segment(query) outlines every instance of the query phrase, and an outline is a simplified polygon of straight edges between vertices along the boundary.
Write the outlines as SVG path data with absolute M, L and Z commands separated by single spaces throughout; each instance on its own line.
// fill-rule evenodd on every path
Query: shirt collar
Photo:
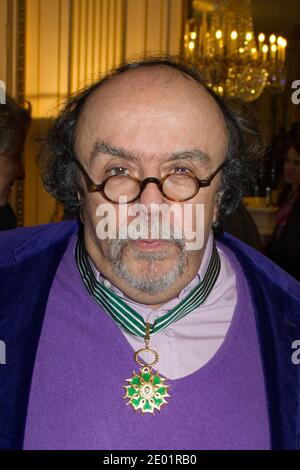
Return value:
M 209 262 L 211 257 L 213 246 L 213 232 L 211 231 L 209 235 L 205 249 L 200 267 L 198 272 L 192 280 L 180 291 L 176 297 L 180 300 L 186 296 L 203 278 L 207 270 Z M 94 274 L 97 281 L 103 283 L 107 287 L 111 289 L 114 293 L 125 300 L 131 300 L 118 288 L 105 278 L 97 268 L 89 256 L 89 261 Z

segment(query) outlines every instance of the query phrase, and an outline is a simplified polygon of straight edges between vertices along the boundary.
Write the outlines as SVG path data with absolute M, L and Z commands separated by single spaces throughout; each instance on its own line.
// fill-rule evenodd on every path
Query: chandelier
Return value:
M 222 95 L 238 97 L 246 101 L 252 101 L 258 98 L 266 87 L 275 92 L 283 91 L 286 83 L 285 60 L 287 41 L 281 36 L 277 37 L 273 34 L 268 38 L 261 32 L 256 39 L 254 32 L 251 5 L 251 0 L 190 0 L 185 27 L 184 42 L 184 56 L 195 64 L 210 87 L 218 94 Z

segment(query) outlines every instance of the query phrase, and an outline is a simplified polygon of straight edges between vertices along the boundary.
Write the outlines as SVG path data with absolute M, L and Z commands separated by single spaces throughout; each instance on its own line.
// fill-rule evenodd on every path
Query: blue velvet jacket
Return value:
M 0 233 L 0 339 L 6 343 L 6 364 L 0 364 L 0 449 L 22 449 L 30 388 L 37 349 L 49 291 L 56 271 L 71 235 L 78 231 L 78 222 L 69 221 L 56 224 L 51 224 L 30 228 L 24 228 Z M 254 307 L 266 388 L 272 449 L 300 449 L 300 365 L 293 364 L 292 357 L 293 352 L 292 343 L 296 340 L 300 340 L 300 284 L 293 279 L 259 253 L 226 233 L 221 240 L 236 254 L 248 281 Z

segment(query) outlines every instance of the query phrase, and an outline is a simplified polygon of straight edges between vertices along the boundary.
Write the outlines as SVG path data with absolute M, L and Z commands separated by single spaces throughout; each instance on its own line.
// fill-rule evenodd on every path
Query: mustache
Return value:
M 133 235 L 132 230 L 128 230 L 128 226 L 120 226 L 117 237 L 118 240 L 123 240 L 124 242 L 128 242 L 136 240 L 146 239 L 151 240 L 161 240 L 173 242 L 178 244 L 183 247 L 185 244 L 183 237 L 179 238 L 175 236 L 173 228 L 165 223 L 157 223 L 157 222 L 149 224 L 149 220 L 139 220 L 138 224 L 139 230 L 135 230 Z
M 120 228 L 118 236 L 116 239 L 110 240 L 110 256 L 112 261 L 116 264 L 116 261 L 121 255 L 126 247 L 130 245 L 133 241 L 146 238 L 145 233 L 149 233 L 149 223 L 145 221 L 142 223 L 143 227 L 142 234 L 138 237 L 131 237 L 127 232 L 127 227 L 125 226 Z M 162 226 L 159 231 L 159 236 L 155 235 L 155 240 L 161 240 L 168 241 L 176 245 L 182 255 L 185 251 L 185 241 L 182 239 L 175 238 L 173 230 L 172 231 L 170 227 L 166 228 Z M 143 259 L 146 261 L 164 260 L 168 255 L 164 250 L 154 253 L 141 253 L 138 249 L 135 254 L 139 259 Z M 152 239 L 149 236 L 148 239 Z

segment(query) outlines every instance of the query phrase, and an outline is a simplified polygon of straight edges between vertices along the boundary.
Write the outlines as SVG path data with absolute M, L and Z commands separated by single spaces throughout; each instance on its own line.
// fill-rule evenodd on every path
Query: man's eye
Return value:
M 191 174 L 193 173 L 192 170 L 186 167 L 182 166 L 178 166 L 174 167 L 171 171 L 171 173 L 187 174 L 187 173 Z
M 106 173 L 114 175 L 121 174 L 129 174 L 129 170 L 127 168 L 121 167 L 114 167 L 107 170 Z

